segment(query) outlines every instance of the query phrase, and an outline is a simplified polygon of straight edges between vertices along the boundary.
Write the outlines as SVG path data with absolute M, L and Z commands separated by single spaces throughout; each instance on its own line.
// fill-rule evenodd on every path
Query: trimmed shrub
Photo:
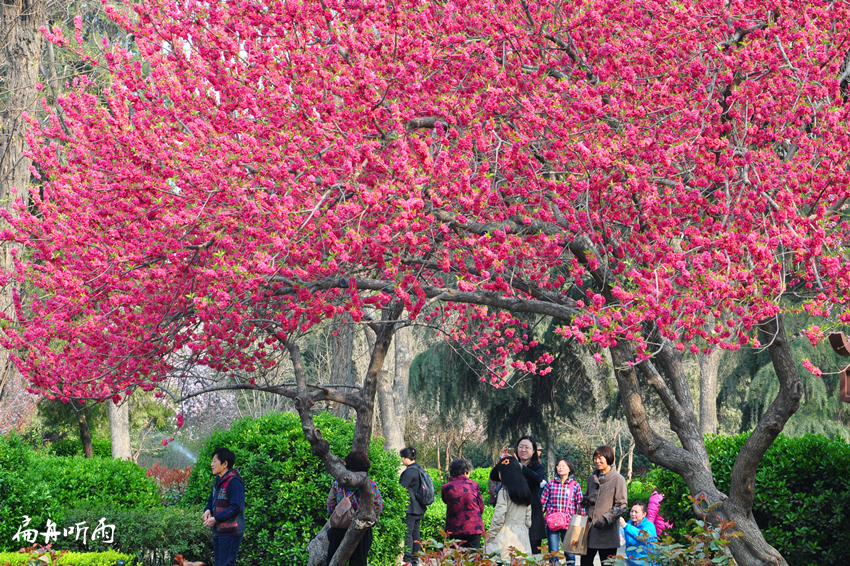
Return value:
M 0 550 L 17 550 L 23 544 L 12 540 L 26 514 L 31 520 L 28 528 L 44 530 L 47 520 L 52 520 L 61 528 L 64 523 L 67 509 L 86 504 L 103 504 L 119 509 L 136 508 L 149 509 L 160 505 L 160 497 L 155 484 L 136 463 L 107 458 L 94 458 L 64 457 L 39 454 L 18 436 L 0 436 L 0 492 L 4 501 L 3 520 L 0 524 Z M 64 539 L 60 538 L 54 547 L 59 547 Z
M 850 532 L 846 528 L 850 513 L 850 445 L 840 440 L 830 440 L 820 435 L 808 435 L 798 438 L 790 438 L 780 435 L 766 453 L 756 475 L 753 514 L 767 541 L 777 549 L 790 564 L 800 565 L 837 566 L 847 564 L 846 549 L 850 544 Z M 666 470 L 652 471 L 658 489 L 667 496 L 662 503 L 661 514 L 678 527 L 693 517 L 688 490 L 680 476 Z M 721 491 L 729 493 L 732 465 L 749 435 L 745 434 L 729 437 L 707 437 L 706 444 L 716 484 Z
M 445 482 L 444 476 L 442 471 L 436 468 L 424 468 L 431 478 L 435 490 L 436 498 L 439 498 L 442 486 Z
M 246 488 L 246 532 L 239 554 L 239 563 L 260 566 L 305 564 L 308 556 L 306 546 L 328 519 L 326 500 L 333 478 L 328 474 L 304 437 L 298 416 L 291 413 L 275 413 L 256 419 L 247 418 L 235 422 L 229 431 L 216 431 L 200 451 L 198 463 L 192 472 L 183 502 L 205 505 L 214 479 L 206 463 L 210 461 L 214 450 L 219 447 L 227 447 L 236 453 L 236 466 L 243 478 Z M 383 450 L 381 440 L 372 441 L 369 452 L 372 465 L 370 476 L 378 485 L 385 503 L 383 514 L 374 528 L 374 541 L 369 560 L 374 566 L 395 564 L 405 532 L 403 520 L 408 498 L 399 481 L 400 458 Z M 321 412 L 314 417 L 317 426 L 328 441 L 334 454 L 343 457 L 350 451 L 354 427 L 352 423 Z
M 156 463 L 147 469 L 146 475 L 154 480 L 157 484 L 162 500 L 163 505 L 168 506 L 179 504 L 183 497 L 192 471 L 192 465 L 185 468 L 170 468 L 159 463 Z
M 438 494 L 433 504 L 427 507 L 425 515 L 421 523 L 420 528 L 421 539 L 425 541 L 429 540 L 444 541 L 441 531 L 445 530 L 445 523 L 447 507 Z M 485 531 L 489 528 L 493 515 L 494 507 L 485 504 L 483 515 L 483 519 Z
M 485 504 L 488 498 L 489 482 L 489 475 L 492 468 L 484 467 L 482 468 L 475 468 L 470 473 L 470 479 L 477 482 L 481 491 L 482 495 L 485 499 Z
M 133 556 L 112 551 L 99 552 L 81 553 L 76 552 L 54 553 L 52 564 L 80 566 L 114 566 L 118 560 L 123 560 L 129 565 L 133 559 Z M 33 557 L 33 553 L 13 552 L 0 552 L 0 564 L 7 566 L 26 566 Z M 41 560 L 36 562 L 40 564 L 44 564 Z
M 84 452 L 82 442 L 78 439 L 65 439 L 51 443 L 47 446 L 54 456 L 84 456 Z M 111 445 L 110 439 L 94 438 L 92 440 L 93 455 L 106 458 L 112 458 Z
M 175 555 L 181 554 L 188 560 L 212 564 L 212 533 L 202 522 L 203 507 L 198 505 L 191 507 L 166 507 L 158 506 L 151 509 L 115 509 L 108 505 L 90 505 L 72 509 L 67 512 L 66 521 L 70 524 L 81 522 L 95 526 L 103 517 L 106 524 L 115 525 L 114 544 L 104 545 L 101 540 L 87 542 L 68 540 L 62 547 L 80 551 L 102 551 L 109 548 L 138 556 L 146 565 L 171 564 Z
M 636 503 L 641 502 L 648 504 L 650 496 L 651 496 L 655 488 L 654 484 L 647 480 L 633 479 L 627 486 L 629 509 Z

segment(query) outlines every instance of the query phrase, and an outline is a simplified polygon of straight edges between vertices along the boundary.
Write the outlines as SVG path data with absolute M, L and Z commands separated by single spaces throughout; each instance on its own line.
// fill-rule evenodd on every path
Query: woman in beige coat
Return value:
M 489 554 L 498 553 L 503 561 L 509 562 L 512 549 L 530 555 L 532 551 L 528 533 L 531 525 L 531 505 L 532 497 L 518 461 L 512 456 L 506 456 L 500 460 L 495 469 L 499 475 L 501 483 L 491 524 L 486 539 L 485 552 Z

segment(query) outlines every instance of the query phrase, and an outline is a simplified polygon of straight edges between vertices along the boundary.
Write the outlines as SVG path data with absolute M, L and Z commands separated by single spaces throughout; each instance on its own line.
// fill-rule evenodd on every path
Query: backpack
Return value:
M 420 484 L 420 489 L 416 492 L 415 496 L 418 502 L 423 506 L 427 507 L 435 501 L 435 489 L 431 478 L 429 474 L 419 466 L 416 467 L 419 474 Z
M 489 500 L 491 507 L 496 505 L 498 493 L 501 488 L 501 482 L 496 482 L 492 480 L 489 480 L 489 487 L 488 492 L 489 496 Z
M 350 500 L 350 496 L 347 492 L 345 495 L 337 505 L 330 517 L 330 523 L 333 528 L 348 529 L 356 513 Z

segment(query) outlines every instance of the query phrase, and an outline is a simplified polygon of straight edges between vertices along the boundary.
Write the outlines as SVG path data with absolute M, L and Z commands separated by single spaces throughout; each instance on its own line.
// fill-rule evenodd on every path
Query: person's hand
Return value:
M 202 521 L 205 523 L 211 516 L 210 510 L 206 509 L 208 510 L 205 510 L 202 517 Z
M 625 522 L 624 518 L 620 517 L 619 522 L 621 527 L 625 527 L 626 525 L 626 520 Z
M 607 526 L 607 522 L 605 518 L 604 517 L 600 517 L 594 522 L 593 526 L 598 529 L 601 529 L 606 527 Z
M 217 523 L 214 517 L 208 517 L 204 522 L 205 526 L 211 528 L 215 527 Z
M 503 446 L 500 451 L 499 456 L 500 459 L 510 455 L 509 448 L 508 446 Z

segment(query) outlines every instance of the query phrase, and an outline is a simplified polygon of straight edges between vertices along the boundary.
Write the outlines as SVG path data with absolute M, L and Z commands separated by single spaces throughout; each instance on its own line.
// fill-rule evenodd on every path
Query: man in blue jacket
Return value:
M 626 543 L 626 565 L 631 566 L 650 566 L 646 551 L 657 541 L 657 535 L 655 525 L 647 519 L 647 507 L 645 503 L 637 503 L 631 508 L 630 515 L 631 520 L 627 523 L 621 516 L 620 523 L 624 530 L 624 535 Z
M 233 566 L 236 560 L 239 548 L 243 538 L 245 527 L 244 511 L 245 507 L 245 490 L 243 481 L 238 471 L 233 468 L 235 461 L 235 454 L 227 448 L 218 448 L 213 452 L 211 469 L 216 478 L 203 515 L 204 524 L 213 530 L 214 561 L 216 566 Z

